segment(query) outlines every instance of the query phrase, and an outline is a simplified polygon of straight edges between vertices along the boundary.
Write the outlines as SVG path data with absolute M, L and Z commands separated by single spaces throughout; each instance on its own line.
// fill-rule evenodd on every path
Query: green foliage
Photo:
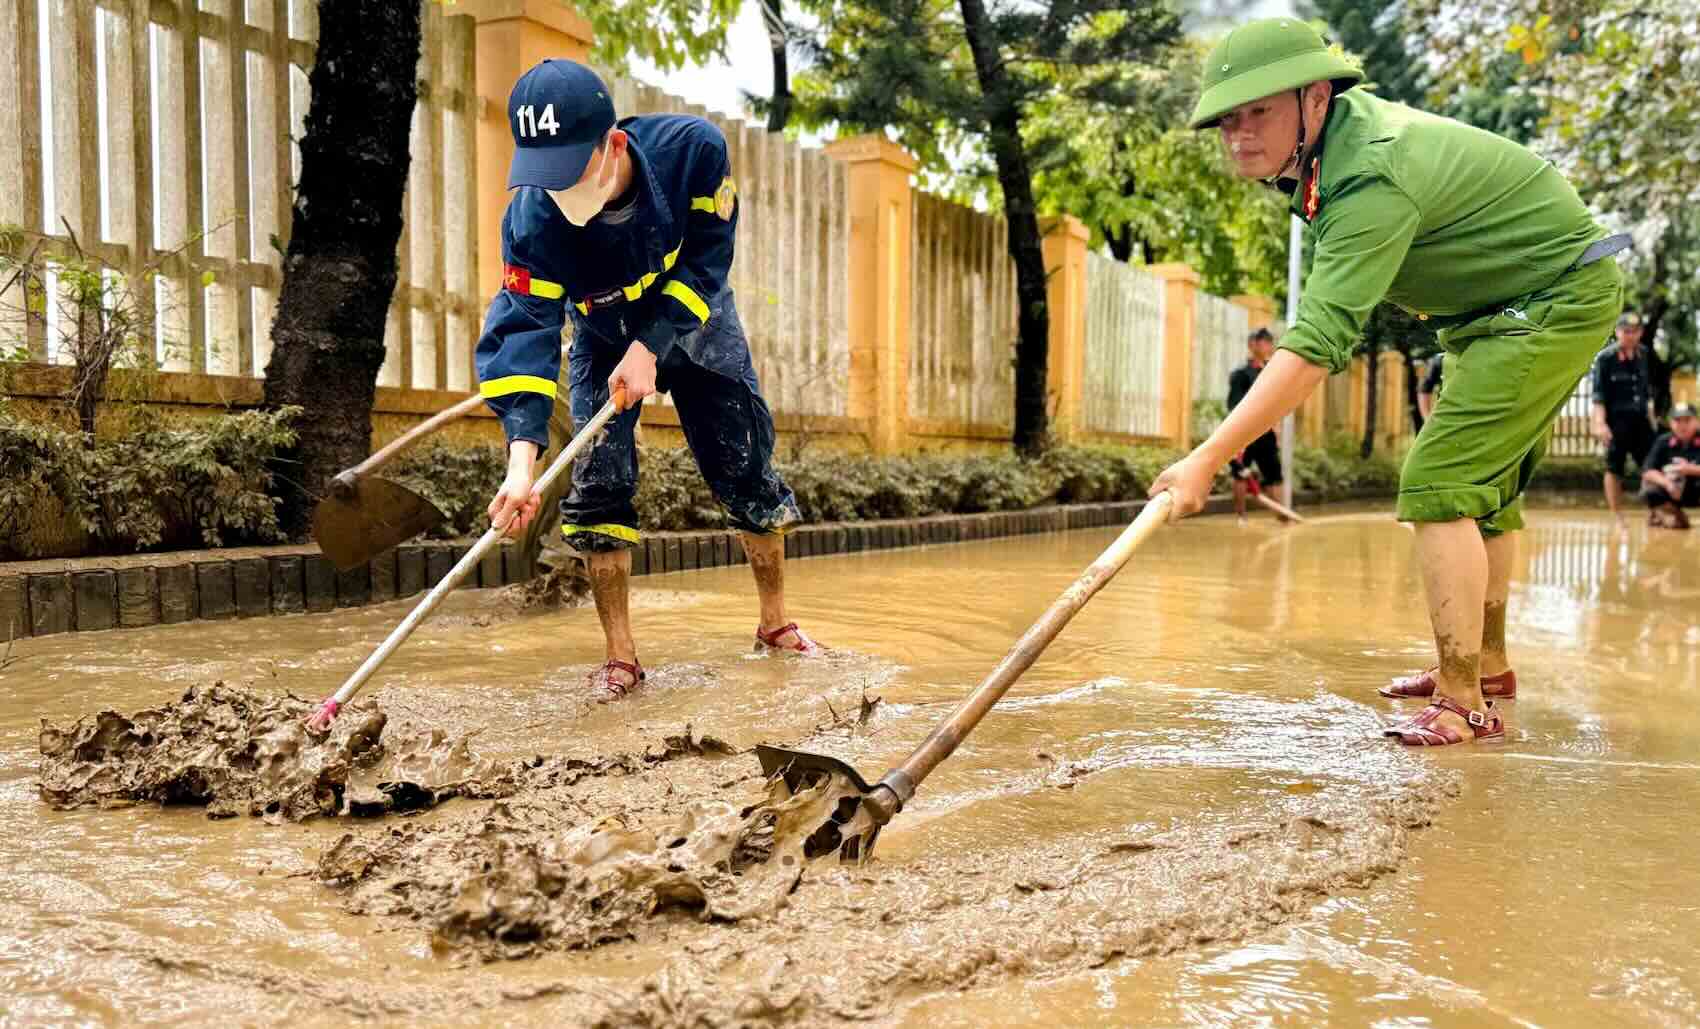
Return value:
M 632 56 L 644 59 L 666 72 L 724 55 L 727 34 L 739 10 L 742 0 L 573 0 L 565 5 L 589 20 L 595 41 L 593 58 L 603 66 L 624 72 Z M 440 0 L 450 14 L 455 13 L 456 0 Z
M 487 511 L 489 503 L 505 478 L 506 466 L 501 451 L 495 448 L 476 448 L 454 447 L 435 441 L 398 457 L 383 476 L 412 490 L 437 507 L 445 517 L 433 535 L 442 538 L 453 538 L 481 533 L 488 525 Z
M 175 427 L 140 417 L 123 437 L 98 441 L 82 433 L 21 421 L 0 410 L 0 552 L 9 557 L 33 556 L 26 529 L 45 498 L 53 500 L 89 534 L 95 554 L 281 541 L 271 490 L 271 463 L 277 452 L 295 442 L 289 421 L 299 410 L 289 407 L 276 411 L 248 411 Z
M 1360 441 L 1347 434 L 1337 434 L 1323 447 L 1294 446 L 1292 477 L 1297 489 L 1318 492 L 1325 498 L 1336 497 L 1348 492 L 1363 490 L 1385 491 L 1388 495 L 1396 491 L 1399 479 L 1400 460 L 1388 454 L 1373 454 L 1367 458 L 1360 456 Z

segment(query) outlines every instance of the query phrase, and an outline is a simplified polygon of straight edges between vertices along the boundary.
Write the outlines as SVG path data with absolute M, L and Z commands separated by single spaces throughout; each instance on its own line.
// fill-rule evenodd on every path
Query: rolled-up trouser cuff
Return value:
M 802 522 L 802 516 L 793 496 L 788 489 L 779 504 L 765 511 L 758 510 L 751 504 L 726 505 L 730 523 L 736 530 L 759 535 L 783 535 Z
M 587 525 L 562 522 L 561 531 L 567 544 L 575 550 L 590 552 L 606 552 L 633 547 L 641 541 L 641 535 L 638 530 L 629 526 L 613 523 L 604 523 Z
M 1397 501 L 1397 520 L 1411 522 L 1449 522 L 1464 518 L 1476 519 L 1484 535 L 1493 536 L 1523 528 L 1521 495 L 1502 505 L 1500 491 L 1496 488 L 1463 484 L 1401 488 Z
M 1397 500 L 1397 518 L 1402 521 L 1423 522 L 1445 522 L 1465 518 L 1480 519 L 1492 514 L 1502 506 L 1500 491 L 1492 487 L 1463 484 L 1445 484 L 1401 488 Z

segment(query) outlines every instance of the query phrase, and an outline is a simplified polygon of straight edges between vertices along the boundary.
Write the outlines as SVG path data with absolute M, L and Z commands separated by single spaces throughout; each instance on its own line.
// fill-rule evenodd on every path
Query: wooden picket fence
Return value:
M 87 253 L 131 281 L 155 267 L 156 354 L 165 370 L 260 376 L 270 356 L 269 328 L 281 281 L 299 153 L 318 24 L 311 0 L 0 0 L 0 184 L 0 222 L 44 233 L 64 252 L 67 225 Z M 399 281 L 381 384 L 466 389 L 472 381 L 471 346 L 481 312 L 475 289 L 473 20 L 427 3 Z M 14 320 L 0 327 L 0 335 L 18 334 L 36 361 L 58 361 L 54 325 Z M 21 311 L 20 297 L 0 297 L 0 308 Z
M 915 192 L 913 205 L 912 308 L 913 339 L 910 354 L 908 414 L 911 418 L 947 422 L 957 426 L 997 427 L 1007 432 L 1013 424 L 1015 347 L 1017 335 L 1016 271 L 1007 251 L 1008 227 L 1003 217 L 988 215 L 923 192 Z
M 1088 254 L 1088 274 L 1083 427 L 1088 431 L 1154 437 L 1162 432 L 1164 281 L 1147 271 L 1098 254 Z

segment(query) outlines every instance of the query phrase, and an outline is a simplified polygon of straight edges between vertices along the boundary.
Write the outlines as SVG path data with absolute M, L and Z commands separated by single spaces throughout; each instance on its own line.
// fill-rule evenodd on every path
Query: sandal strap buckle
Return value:
M 1469 710 L 1465 716 L 1468 723 L 1474 727 L 1481 727 L 1486 725 L 1487 719 L 1485 714 L 1476 710 Z

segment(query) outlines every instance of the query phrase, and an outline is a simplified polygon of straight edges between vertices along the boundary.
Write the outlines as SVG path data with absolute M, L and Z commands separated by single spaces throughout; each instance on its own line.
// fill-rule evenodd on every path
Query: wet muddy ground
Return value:
M 21 641 L 0 679 L 0 1023 L 343 1022 L 358 1016 L 411 1024 L 1232 1025 L 1276 1021 L 1694 1025 L 1700 1018 L 1700 882 L 1690 838 L 1700 772 L 1700 538 L 1615 529 L 1594 513 L 1564 509 L 1533 516 L 1512 607 L 1520 685 L 1506 745 L 1410 754 L 1375 735 L 1394 705 L 1372 687 L 1423 662 L 1427 649 L 1409 533 L 1381 514 L 1328 512 L 1298 530 L 1203 519 L 1157 535 L 891 825 L 867 867 L 788 863 L 795 836 L 744 749 L 760 741 L 794 744 L 846 758 L 872 779 L 911 748 L 1113 535 L 1109 530 L 810 560 L 789 568 L 793 613 L 839 653 L 821 662 L 750 654 L 754 602 L 744 567 L 639 579 L 633 606 L 650 687 L 614 706 L 586 704 L 579 688 L 601 645 L 590 608 L 517 617 L 488 598 L 461 594 L 395 658 L 368 695 L 384 713 L 387 770 L 358 780 L 369 799 L 398 778 L 452 785 L 461 795 L 416 812 L 358 819 L 317 809 L 305 822 L 245 801 L 219 820 L 189 805 L 53 809 L 38 790 L 42 719 L 62 729 L 105 708 L 133 715 L 219 681 L 270 699 L 329 693 L 407 607 Z M 460 740 L 477 756 L 437 762 Z

